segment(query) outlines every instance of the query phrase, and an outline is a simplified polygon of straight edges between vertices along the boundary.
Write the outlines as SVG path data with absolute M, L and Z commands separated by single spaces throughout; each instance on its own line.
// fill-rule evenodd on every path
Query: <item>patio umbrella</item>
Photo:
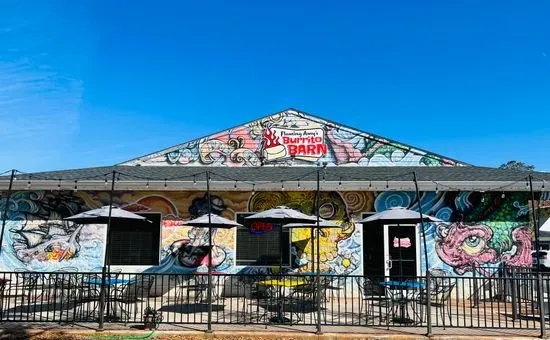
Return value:
M 208 228 L 210 226 L 213 228 L 225 228 L 227 229 L 235 227 L 242 226 L 242 225 L 234 221 L 225 218 L 215 214 L 210 214 L 210 222 L 209 219 L 209 214 L 205 214 L 190 221 L 185 222 L 185 226 L 186 225 L 197 227 L 204 227 Z
M 403 207 L 392 207 L 393 208 L 380 212 L 358 221 L 358 223 L 366 224 L 383 223 L 387 224 L 394 223 L 398 225 L 403 224 L 417 224 L 421 222 L 444 222 L 437 218 L 414 211 Z M 426 268 L 429 268 L 428 263 L 427 249 L 424 246 L 424 252 L 426 264 Z M 402 276 L 402 261 L 400 261 L 400 273 Z M 399 247 L 400 252 L 403 250 Z M 425 235 L 423 235 L 424 239 Z
M 220 216 L 212 213 L 211 214 L 205 214 L 199 217 L 183 223 L 187 225 L 199 228 L 204 228 L 208 229 L 213 228 L 219 228 L 228 229 L 240 226 L 243 226 L 236 222 Z M 212 247 L 213 246 L 209 245 L 209 252 L 208 256 L 212 257 Z M 209 215 L 211 216 L 209 220 Z
M 550 233 L 550 217 L 539 229 L 539 231 L 543 232 Z
M 380 212 L 358 221 L 357 223 L 367 224 L 370 223 L 382 222 L 399 223 L 404 224 L 411 223 L 415 224 L 420 222 L 420 213 L 403 207 L 393 207 L 389 209 L 381 212 Z M 442 222 L 444 221 L 428 215 L 422 214 L 422 222 Z
M 110 224 L 114 221 L 126 221 L 130 220 L 151 222 L 144 217 L 111 205 L 108 205 L 65 218 L 64 220 L 73 222 L 79 224 L 107 224 L 107 228 L 106 232 L 107 240 L 105 250 L 105 258 L 102 273 L 102 280 L 100 296 L 100 311 L 100 329 L 102 326 L 103 311 L 105 291 L 105 278 L 106 272 L 110 272 L 110 263 L 109 252 L 110 244 L 109 240 L 110 232 L 109 234 Z
M 314 245 L 313 241 L 314 237 L 314 231 L 317 227 L 317 223 L 289 223 L 282 226 L 285 228 L 311 228 L 311 259 L 312 267 L 311 272 L 315 272 L 314 261 Z M 334 222 L 322 219 L 319 219 L 319 228 L 341 228 L 341 226 Z
M 208 228 L 208 238 L 209 242 L 208 249 L 209 247 L 208 256 L 208 290 L 208 303 L 211 307 L 212 299 L 211 301 L 212 287 L 212 228 L 223 228 L 227 229 L 239 226 L 243 226 L 236 222 L 211 213 L 207 213 L 199 217 L 186 222 L 184 223 L 187 225 L 200 228 Z
M 269 222 L 274 224 L 278 224 L 282 225 L 292 223 L 306 223 L 311 224 L 316 223 L 318 217 L 308 215 L 293 209 L 291 209 L 285 206 L 278 206 L 278 207 L 270 209 L 245 217 L 246 220 L 253 221 L 258 221 Z M 283 272 L 282 271 L 282 243 L 280 242 L 280 250 L 279 273 Z M 282 226 L 280 229 L 280 241 L 282 240 Z
M 63 219 L 78 224 L 107 224 L 107 240 L 109 240 L 109 231 L 110 227 L 109 222 L 109 214 L 110 216 L 111 222 L 132 220 L 152 222 L 144 217 L 117 207 L 103 206 L 103 207 L 87 211 Z M 109 242 L 107 241 L 105 253 L 104 267 L 110 265 L 110 259 L 107 257 L 108 255 Z
M 270 209 L 245 217 L 245 219 L 253 221 L 254 220 L 276 223 L 284 224 L 289 223 L 314 223 L 318 220 L 316 216 L 311 216 L 290 208 L 283 206 L 278 206 L 278 207 Z
M 72 222 L 79 224 L 107 224 L 109 219 L 109 206 L 103 206 L 103 207 L 96 209 L 91 210 L 84 212 L 63 219 Z M 111 221 L 124 220 L 136 220 L 149 221 L 144 217 L 136 214 L 122 209 L 118 207 L 113 206 L 111 210 Z
M 307 223 L 292 223 L 284 224 L 283 227 L 286 228 L 309 228 L 313 229 L 317 228 L 317 225 L 315 221 Z M 324 220 L 325 219 L 320 219 L 319 226 L 321 228 L 340 228 L 340 225 L 332 221 Z

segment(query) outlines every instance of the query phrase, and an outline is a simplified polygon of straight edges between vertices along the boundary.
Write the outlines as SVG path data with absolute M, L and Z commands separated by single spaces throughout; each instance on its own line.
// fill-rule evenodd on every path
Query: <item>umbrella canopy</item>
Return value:
M 358 221 L 357 223 L 362 223 L 364 224 L 380 222 L 385 222 L 405 224 L 412 223 L 410 224 L 415 224 L 420 222 L 420 213 L 415 211 L 410 210 L 403 207 L 393 207 L 389 209 L 381 212 L 380 212 L 368 217 Z M 444 221 L 428 215 L 422 214 L 422 222 L 442 222 Z
M 65 220 L 80 224 L 107 224 L 109 219 L 109 206 L 103 206 L 103 207 L 96 209 L 91 210 L 84 212 L 63 219 Z M 122 220 L 135 220 L 148 221 L 145 217 L 141 216 L 114 206 L 113 206 L 111 210 L 111 221 Z
M 283 225 L 284 228 L 308 228 L 317 229 L 317 224 L 315 220 L 314 222 L 304 223 L 291 223 Z M 320 219 L 319 226 L 321 228 L 340 228 L 340 225 L 332 221 L 324 220 L 325 219 Z
M 539 230 L 542 232 L 550 232 L 550 217 L 540 228 Z
M 316 216 L 312 216 L 305 214 L 293 209 L 283 206 L 278 206 L 278 207 L 267 210 L 245 217 L 246 220 L 255 221 L 253 220 L 262 221 L 276 223 L 314 223 L 318 220 Z
M 209 228 L 209 224 L 212 228 L 230 228 L 237 227 L 242 225 L 236 222 L 214 214 L 210 214 L 210 223 L 209 222 L 209 214 L 205 214 L 197 218 L 186 222 L 185 221 L 185 225 L 204 228 Z

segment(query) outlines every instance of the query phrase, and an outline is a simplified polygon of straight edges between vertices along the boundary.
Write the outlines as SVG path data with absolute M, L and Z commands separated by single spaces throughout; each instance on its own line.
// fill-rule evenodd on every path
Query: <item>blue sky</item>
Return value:
M 44 1 L 0 1 L 0 171 L 12 168 L 29 171 L 110 165 L 291 107 L 477 165 L 497 166 L 511 158 L 533 164 L 540 170 L 550 170 L 550 1 L 520 1 L 298 1 Z

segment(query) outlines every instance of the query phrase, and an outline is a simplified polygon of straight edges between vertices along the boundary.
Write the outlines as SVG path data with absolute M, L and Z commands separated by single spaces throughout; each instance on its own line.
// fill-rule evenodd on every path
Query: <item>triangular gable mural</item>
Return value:
M 377 136 L 357 130 L 294 110 L 290 109 L 209 136 L 178 145 L 168 149 L 123 163 L 122 165 L 164 166 L 168 165 L 191 166 L 229 166 L 236 167 L 243 166 L 282 165 L 314 166 L 325 162 L 329 165 L 390 166 L 450 166 L 467 165 L 458 161 L 424 151 Z

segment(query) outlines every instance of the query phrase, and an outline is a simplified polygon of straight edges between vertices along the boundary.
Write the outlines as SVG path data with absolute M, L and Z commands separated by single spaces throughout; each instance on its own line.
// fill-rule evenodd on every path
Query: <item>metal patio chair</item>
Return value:
M 420 310 L 420 316 L 423 321 L 425 317 L 424 312 L 427 299 L 429 298 L 431 306 L 436 308 L 436 314 L 438 310 L 444 327 L 446 327 L 446 317 L 449 317 L 449 325 L 452 326 L 452 311 L 450 302 L 451 294 L 456 285 L 449 272 L 441 269 L 433 269 L 429 271 L 431 276 L 429 284 L 430 284 L 430 292 L 429 297 L 425 287 L 418 296 L 418 301 L 421 307 Z

